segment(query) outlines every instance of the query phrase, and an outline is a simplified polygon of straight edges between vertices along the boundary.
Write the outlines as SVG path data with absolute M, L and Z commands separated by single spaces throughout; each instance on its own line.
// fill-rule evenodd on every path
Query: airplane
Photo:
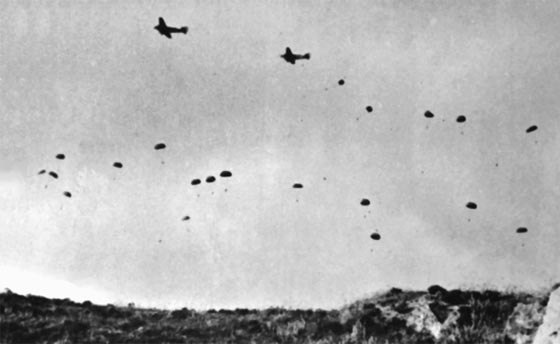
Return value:
M 309 60 L 310 58 L 310 53 L 307 53 L 303 55 L 295 54 L 294 55 L 289 47 L 287 47 L 285 53 L 286 54 L 279 56 L 281 57 L 289 63 L 294 64 L 295 64 L 296 60 L 306 59 Z
M 163 18 L 159 17 L 159 23 L 158 25 L 154 27 L 160 34 L 165 36 L 169 38 L 170 39 L 172 38 L 171 34 L 174 33 L 180 33 L 187 34 L 188 30 L 188 27 L 183 27 L 179 28 L 171 27 L 167 26 Z

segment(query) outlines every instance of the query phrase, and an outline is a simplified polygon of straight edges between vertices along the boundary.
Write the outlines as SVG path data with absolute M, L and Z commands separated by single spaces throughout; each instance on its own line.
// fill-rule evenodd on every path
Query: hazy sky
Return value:
M 560 3 L 553 1 L 440 1 L 317 1 L 249 1 L 117 1 L 2 2 L 0 6 L 0 176 L 0 285 L 21 293 L 167 307 L 335 307 L 372 292 L 393 286 L 422 289 L 437 283 L 449 287 L 498 287 L 541 288 L 560 280 L 560 123 L 558 116 L 560 105 Z M 169 25 L 190 27 L 188 34 L 166 38 L 153 29 L 161 15 Z M 288 45 L 295 53 L 311 53 L 311 60 L 290 65 L 279 57 Z M 194 187 L 189 182 L 228 169 L 234 177 Z M 58 180 L 36 173 L 42 169 L 58 171 Z M 154 151 L 156 142 L 166 142 L 167 150 Z M 381 234 L 380 242 L 368 238 L 374 230 Z M 369 207 L 359 206 L 362 197 L 372 200 Z M 526 128 L 538 124 L 539 130 L 527 135 Z M 470 201 L 478 203 L 476 211 L 464 207 Z M 454 121 L 459 114 L 467 117 L 465 124 Z M 517 227 L 528 227 L 527 234 L 516 234 Z M 113 161 L 123 162 L 123 169 L 112 168 Z M 300 191 L 291 187 L 296 181 L 305 185 Z M 55 160 L 56 153 L 66 153 L 66 160 Z M 430 120 L 423 116 L 427 109 L 436 115 Z M 63 197 L 62 191 L 72 191 L 73 198 Z

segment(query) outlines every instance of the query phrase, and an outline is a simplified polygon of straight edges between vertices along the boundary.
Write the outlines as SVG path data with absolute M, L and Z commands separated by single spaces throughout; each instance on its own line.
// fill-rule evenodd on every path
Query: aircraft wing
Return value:
M 161 34 L 169 38 L 170 39 L 172 38 L 171 33 L 167 30 L 163 30 L 162 29 Z

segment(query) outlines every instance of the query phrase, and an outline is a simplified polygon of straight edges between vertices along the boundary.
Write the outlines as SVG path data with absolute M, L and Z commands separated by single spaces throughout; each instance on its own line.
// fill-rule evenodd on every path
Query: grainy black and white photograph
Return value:
M 560 2 L 551 0 L 449 1 L 376 0 L 88 1 L 3 0 L 0 4 L 0 344 L 142 343 L 345 344 L 559 344 L 560 335 Z

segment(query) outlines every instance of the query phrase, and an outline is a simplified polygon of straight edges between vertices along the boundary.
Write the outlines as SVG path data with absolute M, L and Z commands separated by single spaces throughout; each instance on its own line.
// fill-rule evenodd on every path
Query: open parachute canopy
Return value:
M 537 130 L 539 128 L 535 125 L 534 125 L 530 126 L 530 127 L 526 129 L 526 133 L 530 133 Z

